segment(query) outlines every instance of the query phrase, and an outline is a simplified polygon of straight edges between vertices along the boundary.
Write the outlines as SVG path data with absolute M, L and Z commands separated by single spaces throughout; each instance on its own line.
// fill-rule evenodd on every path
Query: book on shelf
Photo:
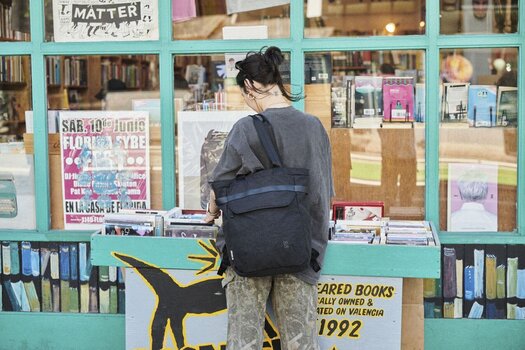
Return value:
M 444 83 L 443 86 L 442 105 L 441 110 L 441 122 L 460 122 L 467 123 L 468 92 L 468 88 L 470 84 L 466 83 Z
M 501 86 L 498 87 L 497 98 L 496 114 L 497 118 L 497 125 L 504 126 L 516 127 L 518 120 L 518 96 L 517 87 L 511 87 Z
M 380 127 L 383 115 L 382 77 L 372 76 L 356 76 L 354 81 L 355 83 L 355 92 L 354 96 L 355 102 L 355 117 L 351 127 L 357 128 L 376 127 Z
M 351 112 L 352 111 L 347 109 L 352 106 L 347 102 L 350 97 L 346 84 L 345 76 L 333 76 L 331 88 L 331 124 L 333 128 L 345 128 L 349 126 L 350 120 L 348 117 Z M 350 85 L 351 87 L 351 80 L 349 80 Z
M 383 121 L 390 122 L 414 122 L 414 78 L 410 77 L 383 77 Z
M 414 118 L 416 122 L 424 123 L 426 119 L 426 107 L 425 94 L 426 96 L 425 89 L 425 84 L 421 83 L 417 83 L 415 86 L 415 93 L 414 114 Z
M 402 221 L 390 220 L 384 222 L 381 235 L 385 244 L 406 245 L 421 245 L 426 246 L 431 245 L 435 245 L 434 234 L 431 226 L 428 221 Z
M 506 286 L 505 279 L 507 263 L 507 251 L 505 245 L 497 244 L 487 244 L 485 247 L 485 284 L 486 306 L 486 319 L 507 319 L 507 309 Z
M 463 318 L 463 263 L 464 245 L 448 245 L 443 247 L 442 254 L 442 278 L 443 313 L 444 318 Z
M 40 282 L 39 284 L 40 267 L 38 242 L 33 242 L 23 241 L 20 243 L 21 253 L 21 276 L 24 288 L 28 301 L 29 311 L 37 312 L 41 311 L 40 306 L 41 294 Z
M 489 127 L 496 126 L 497 122 L 496 117 L 496 85 L 470 85 L 468 91 L 469 91 L 468 100 L 468 107 L 467 118 L 469 126 L 478 127 Z
M 525 269 L 525 245 L 509 244 L 507 247 L 507 271 L 506 282 L 507 298 L 507 319 L 524 319 L 525 315 L 525 279 L 523 276 Z
M 464 258 L 464 301 L 463 316 L 466 318 L 474 318 L 476 319 L 485 318 L 486 312 L 485 307 L 486 303 L 484 290 L 485 266 L 485 249 L 484 245 L 465 245 Z

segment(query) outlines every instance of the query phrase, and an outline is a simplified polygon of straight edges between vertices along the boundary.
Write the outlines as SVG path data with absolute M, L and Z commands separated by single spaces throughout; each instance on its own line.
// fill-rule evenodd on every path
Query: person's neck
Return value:
M 263 111 L 269 108 L 285 108 L 290 106 L 290 102 L 284 97 L 278 87 L 279 86 L 274 86 L 269 90 L 262 96 L 258 100 L 261 111 Z

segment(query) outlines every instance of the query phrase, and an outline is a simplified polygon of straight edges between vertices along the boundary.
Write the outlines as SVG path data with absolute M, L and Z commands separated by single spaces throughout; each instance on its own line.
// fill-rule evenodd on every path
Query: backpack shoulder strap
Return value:
M 273 167 L 282 167 L 282 163 L 279 154 L 271 136 L 271 125 L 265 116 L 261 114 L 251 115 L 256 130 L 260 141 L 265 151 L 267 156 L 270 160 Z

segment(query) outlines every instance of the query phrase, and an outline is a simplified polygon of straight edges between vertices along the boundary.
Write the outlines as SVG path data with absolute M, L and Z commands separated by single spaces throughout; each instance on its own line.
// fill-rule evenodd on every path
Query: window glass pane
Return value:
M 359 202 L 382 201 L 385 208 L 384 215 L 396 219 L 424 219 L 425 117 L 424 50 L 390 51 L 353 51 L 309 53 L 305 54 L 305 77 L 306 111 L 320 118 L 331 138 L 336 200 Z
M 352 36 L 401 35 L 425 34 L 425 0 L 402 0 L 390 1 L 356 0 L 314 1 L 305 0 L 305 37 L 310 38 L 319 37 Z
M 516 227 L 517 153 L 517 96 L 518 52 L 517 48 L 495 48 L 493 49 L 467 49 L 441 50 L 440 54 L 442 83 L 440 87 L 441 96 L 440 153 L 440 222 L 441 230 L 456 231 L 513 231 Z
M 123 208 L 162 208 L 162 172 L 160 138 L 160 117 L 158 55 L 115 55 L 111 56 L 46 56 L 46 71 L 48 79 L 49 136 L 50 144 L 51 218 L 52 227 L 57 229 L 68 228 L 88 229 L 97 228 L 103 213 L 116 212 Z
M 30 41 L 29 4 L 29 0 L 4 0 L 0 2 L 0 42 L 5 41 Z
M 440 11 L 440 32 L 443 34 L 448 34 L 467 33 L 471 34 L 482 33 L 516 33 L 518 29 L 518 0 L 440 0 L 441 7 Z
M 31 101 L 30 56 L 0 56 L 0 67 L 10 67 L 4 74 L 0 74 L 0 220 L 0 229 L 36 229 L 33 143 L 32 132 L 33 126 L 31 116 L 32 105 Z
M 215 0 L 173 1 L 172 19 L 173 23 L 173 39 L 180 40 L 223 39 L 250 39 L 285 38 L 290 36 L 290 0 L 261 0 L 257 1 Z
M 174 60 L 175 88 L 176 132 L 177 150 L 176 154 L 177 164 L 177 202 L 180 207 L 190 209 L 205 209 L 209 198 L 209 186 L 207 180 L 221 156 L 225 139 L 233 124 L 239 119 L 255 112 L 248 107 L 245 103 L 235 79 L 238 71 L 234 68 L 235 62 L 245 58 L 247 52 L 206 55 L 196 55 L 176 56 Z M 289 66 L 289 53 L 284 53 L 285 60 L 280 66 L 281 74 L 285 87 L 289 88 L 290 75 Z

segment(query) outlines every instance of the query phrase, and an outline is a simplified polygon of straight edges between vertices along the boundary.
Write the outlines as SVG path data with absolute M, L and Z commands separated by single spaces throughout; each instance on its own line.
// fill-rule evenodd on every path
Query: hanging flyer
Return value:
M 149 120 L 148 112 L 131 111 L 121 112 L 99 111 L 66 111 L 60 113 L 60 130 L 63 202 L 64 206 L 64 229 L 91 229 L 100 227 L 105 213 L 116 213 L 123 209 L 148 209 L 150 205 L 149 140 Z
M 53 18 L 54 42 L 91 41 L 124 41 L 147 40 L 158 40 L 159 36 L 158 24 L 158 0 L 142 0 L 138 1 L 126 0 L 53 0 Z

